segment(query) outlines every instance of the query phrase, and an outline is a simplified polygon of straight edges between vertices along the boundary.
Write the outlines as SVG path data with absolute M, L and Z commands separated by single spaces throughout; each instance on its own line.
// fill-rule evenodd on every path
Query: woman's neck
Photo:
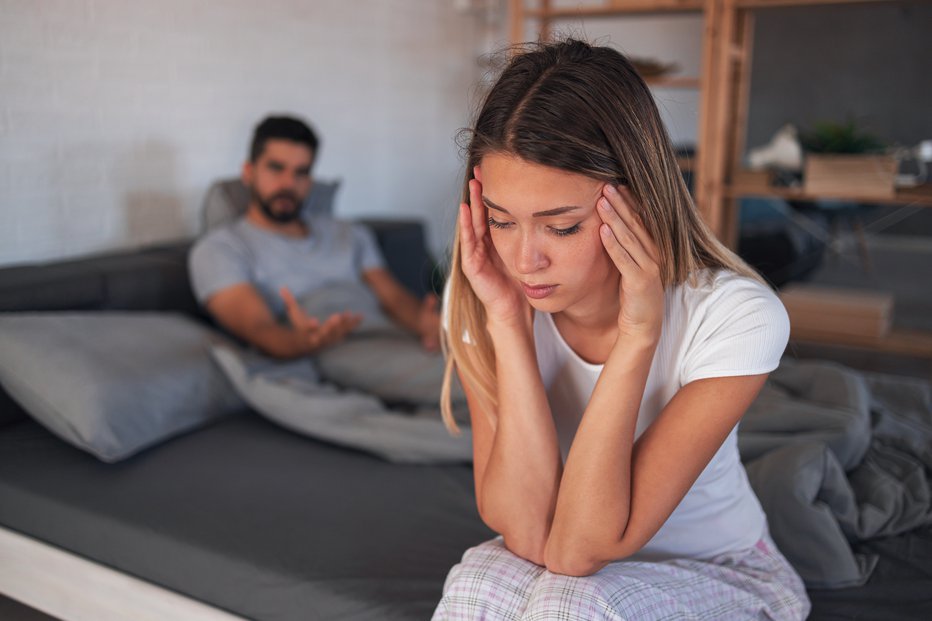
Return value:
M 594 364 L 601 364 L 605 362 L 615 342 L 618 332 L 618 317 L 620 306 L 618 283 L 614 282 L 612 286 L 606 287 L 583 300 L 572 307 L 553 315 L 554 322 L 564 340 L 582 359 Z

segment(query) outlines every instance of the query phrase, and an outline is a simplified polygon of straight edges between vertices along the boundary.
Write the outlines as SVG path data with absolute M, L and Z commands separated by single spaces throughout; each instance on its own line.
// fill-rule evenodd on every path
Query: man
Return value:
M 317 135 L 304 123 L 289 117 L 268 117 L 256 127 L 248 160 L 242 168 L 242 180 L 252 194 L 245 216 L 210 233 L 196 243 L 190 256 L 189 268 L 196 297 L 221 326 L 269 356 L 286 359 L 310 355 L 328 355 L 363 323 L 363 327 L 394 323 L 419 338 L 424 349 L 435 352 L 439 345 L 439 321 L 437 296 L 429 295 L 419 302 L 387 270 L 371 233 L 361 225 L 302 214 L 302 207 L 313 183 L 311 173 L 318 147 Z M 306 308 L 325 308 L 334 298 L 350 302 L 349 309 L 317 317 Z M 352 369 L 354 352 L 331 356 L 333 369 Z M 421 367 L 433 366 L 432 379 L 443 363 L 436 354 L 425 364 L 421 353 Z M 386 375 L 379 383 L 401 389 L 397 380 Z M 379 316 L 383 310 L 391 321 Z

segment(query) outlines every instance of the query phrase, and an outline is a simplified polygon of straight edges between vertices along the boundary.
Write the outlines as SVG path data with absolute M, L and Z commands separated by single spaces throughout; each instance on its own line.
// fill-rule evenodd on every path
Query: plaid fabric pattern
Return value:
M 606 621 L 761 619 L 776 621 L 805 619 L 811 607 L 802 582 L 767 534 L 754 548 L 738 553 L 721 555 L 710 560 L 680 559 L 658 562 L 622 561 L 612 563 L 590 577 L 572 577 L 555 574 L 513 554 L 505 548 L 501 536 L 466 551 L 461 562 L 451 569 L 445 583 L 442 597 L 432 620 L 573 621 L 579 620 Z

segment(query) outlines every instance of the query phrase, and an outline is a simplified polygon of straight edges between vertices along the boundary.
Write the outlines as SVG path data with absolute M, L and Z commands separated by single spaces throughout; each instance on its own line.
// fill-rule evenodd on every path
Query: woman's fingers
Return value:
M 461 249 L 463 257 L 470 257 L 475 249 L 475 234 L 472 223 L 472 217 L 470 208 L 467 203 L 461 203 L 460 208 L 459 221 Z
M 603 223 L 600 227 L 600 234 L 603 244 L 611 259 L 622 274 L 626 276 L 636 269 L 637 265 L 625 248 L 617 240 L 611 227 L 607 224 Z
M 635 236 L 654 263 L 659 263 L 659 252 L 653 240 L 639 217 L 635 208 L 637 202 L 631 193 L 629 188 L 625 186 L 616 186 L 607 183 L 602 192 L 631 233 Z
M 607 198 L 601 197 L 598 202 L 597 207 L 601 218 L 611 234 L 610 239 L 604 234 L 606 232 L 603 225 L 603 241 L 611 242 L 606 246 L 619 269 L 627 265 L 627 261 L 618 262 L 618 252 L 612 253 L 613 244 L 617 244 L 627 257 L 639 268 L 647 271 L 654 262 L 645 249 L 638 238 L 622 219 L 616 209 Z
M 640 209 L 634 209 L 638 204 L 627 186 L 619 186 L 617 189 L 624 199 L 628 208 L 627 213 L 630 214 L 632 222 L 632 229 L 638 236 L 642 244 L 648 252 L 658 267 L 660 263 L 660 252 L 653 238 L 644 225 L 643 220 L 640 214 Z
M 469 206 L 472 218 L 472 225 L 476 240 L 479 244 L 484 240 L 488 230 L 488 217 L 486 213 L 486 209 L 482 199 L 482 191 L 481 184 L 478 180 L 474 179 L 469 181 L 470 195 L 470 204 Z
M 483 261 L 487 258 L 488 230 L 488 224 L 485 205 L 482 200 L 481 185 L 476 179 L 469 181 L 470 203 L 460 203 L 460 228 L 461 254 L 467 274 L 477 272 L 481 269 Z

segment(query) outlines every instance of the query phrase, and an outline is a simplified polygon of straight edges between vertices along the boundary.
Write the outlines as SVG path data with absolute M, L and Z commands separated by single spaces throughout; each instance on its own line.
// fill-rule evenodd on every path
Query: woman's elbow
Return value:
M 614 545 L 587 546 L 581 541 L 577 540 L 560 543 L 549 541 L 545 551 L 545 565 L 550 572 L 559 574 L 578 577 L 585 577 L 596 573 L 613 561 L 622 560 L 638 551 L 624 541 L 618 542 Z
M 545 566 L 545 559 L 544 542 L 530 537 L 513 537 L 506 534 L 503 537 L 505 547 L 512 553 L 522 558 L 539 566 Z
M 548 528 L 546 524 L 538 524 L 532 521 L 518 523 L 514 520 L 503 519 L 502 515 L 490 510 L 482 501 L 481 495 L 477 496 L 477 507 L 480 518 L 486 526 L 503 537 L 505 548 L 514 554 L 540 566 L 544 566 L 544 552 L 547 540 Z
M 563 575 L 581 577 L 592 575 L 602 568 L 607 563 L 600 563 L 593 554 L 589 553 L 589 547 L 584 545 L 578 538 L 571 538 L 564 541 L 551 536 L 545 547 L 545 566 L 550 572 Z
M 562 555 L 555 555 L 548 552 L 545 556 L 545 566 L 549 572 L 574 577 L 584 577 L 592 575 L 596 573 L 609 563 L 606 561 L 599 561 L 585 555 L 575 553 Z

